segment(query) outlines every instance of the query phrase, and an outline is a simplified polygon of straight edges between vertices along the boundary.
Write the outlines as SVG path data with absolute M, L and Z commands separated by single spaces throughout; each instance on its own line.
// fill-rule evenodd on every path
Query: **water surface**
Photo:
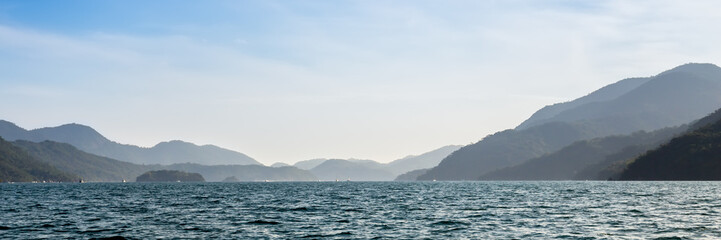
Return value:
M 268 183 L 102 183 L 0 184 L 0 238 L 99 238 L 119 236 L 127 238 L 199 238 L 324 239 L 450 238 L 455 239 L 580 239 L 678 239 L 721 238 L 721 183 L 713 182 L 272 182 Z

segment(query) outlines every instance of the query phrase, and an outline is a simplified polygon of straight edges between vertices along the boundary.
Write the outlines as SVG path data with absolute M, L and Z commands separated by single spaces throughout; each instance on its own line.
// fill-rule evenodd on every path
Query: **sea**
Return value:
M 0 183 L 0 239 L 310 239 L 721 239 L 721 182 L 532 181 L 523 182 L 252 182 L 228 183 Z

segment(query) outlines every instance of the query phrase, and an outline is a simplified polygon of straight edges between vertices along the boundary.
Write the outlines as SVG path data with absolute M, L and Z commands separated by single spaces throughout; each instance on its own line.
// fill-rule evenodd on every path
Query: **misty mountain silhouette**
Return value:
M 185 163 L 190 162 L 209 165 L 226 164 L 234 164 L 243 165 L 254 164 L 263 165 L 257 161 L 241 153 L 211 145 L 198 146 L 194 144 L 176 140 L 168 142 L 162 142 L 151 148 L 144 148 L 132 145 L 116 143 L 106 138 L 90 127 L 78 124 L 67 124 L 56 127 L 48 127 L 28 131 L 8 121 L 0 120 L 0 135 L 8 139 L 8 141 L 23 140 L 35 142 L 41 142 L 47 140 L 71 144 L 81 150 L 89 153 L 138 164 L 162 164 Z
M 616 161 L 628 159 L 616 159 L 611 156 L 620 152 L 636 149 L 636 155 L 649 150 L 667 141 L 674 136 L 685 131 L 686 126 L 660 129 L 652 132 L 639 131 L 629 135 L 617 135 L 575 142 L 555 152 L 537 158 L 531 159 L 520 164 L 490 172 L 481 176 L 479 180 L 605 180 L 612 176 L 601 175 L 601 171 Z
M 345 180 L 350 179 L 354 181 L 389 181 L 394 179 L 396 175 L 385 169 L 384 164 L 368 160 L 351 160 L 331 159 L 324 162 L 309 170 L 321 180 Z
M 598 90 L 586 96 L 567 103 L 558 104 L 546 107 L 540 110 L 517 128 L 496 133 L 486 137 L 477 143 L 466 146 L 448 156 L 436 167 L 429 170 L 426 174 L 419 176 L 418 180 L 471 180 L 492 171 L 517 164 L 558 150 L 576 141 L 614 135 L 622 135 L 641 130 L 650 131 L 666 127 L 681 125 L 702 117 L 721 106 L 721 68 L 711 64 L 686 64 L 664 72 L 654 77 L 626 79 Z
M 380 163 L 372 160 L 344 159 L 315 159 L 300 161 L 294 164 L 293 166 L 303 169 L 309 170 L 321 180 L 344 180 L 350 177 L 352 180 L 377 181 L 387 181 L 392 180 L 397 176 L 404 173 L 419 169 L 425 169 L 436 166 L 440 161 L 454 151 L 462 147 L 455 145 L 449 145 L 418 155 L 413 155 L 398 159 L 388 163 Z

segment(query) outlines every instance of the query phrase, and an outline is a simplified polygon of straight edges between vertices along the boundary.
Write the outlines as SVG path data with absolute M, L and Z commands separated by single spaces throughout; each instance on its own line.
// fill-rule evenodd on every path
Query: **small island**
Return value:
M 158 170 L 156 171 L 150 171 L 145 173 L 141 175 L 136 178 L 136 182 L 205 182 L 205 181 L 202 175 L 198 173 L 190 173 L 181 171 L 169 170 Z

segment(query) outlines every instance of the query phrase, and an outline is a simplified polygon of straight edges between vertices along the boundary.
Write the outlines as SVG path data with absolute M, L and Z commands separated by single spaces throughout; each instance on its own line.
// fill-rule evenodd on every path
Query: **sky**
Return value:
M 127 1 L 26 1 L 0 0 L 0 118 L 29 129 L 73 123 L 89 125 L 114 142 L 150 147 L 160 142 L 177 139 L 202 145 L 211 144 L 244 153 L 265 164 L 321 158 L 355 158 L 388 162 L 409 155 L 417 155 L 449 144 L 466 145 L 501 130 L 515 127 L 541 107 L 581 97 L 601 87 L 628 77 L 647 77 L 688 62 L 721 63 L 721 1 L 581 1 L 545 0 L 511 1 L 344 1 L 340 0 L 314 1 L 185 1 L 181 0 Z

